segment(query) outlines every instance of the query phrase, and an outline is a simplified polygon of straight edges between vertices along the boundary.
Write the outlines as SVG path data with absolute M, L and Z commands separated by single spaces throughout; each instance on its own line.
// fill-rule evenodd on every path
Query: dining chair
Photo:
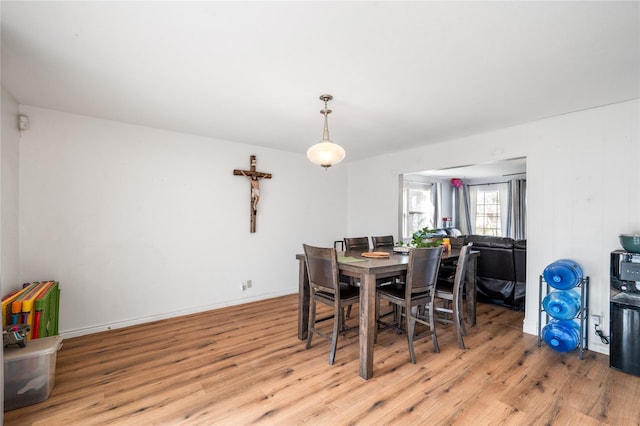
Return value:
M 387 236 L 373 236 L 371 237 L 372 245 L 374 250 L 379 247 L 393 247 L 394 245 L 394 238 L 391 234 Z
M 401 284 L 384 286 L 377 289 L 376 306 L 376 312 L 377 324 L 386 328 L 390 327 L 400 331 L 401 329 L 403 314 L 406 319 L 407 325 L 407 340 L 410 354 L 411 362 L 415 364 L 414 339 L 431 335 L 435 352 L 439 352 L 435 325 L 433 315 L 434 291 L 443 250 L 443 246 L 425 248 L 415 248 L 410 251 L 407 268 L 406 282 Z M 385 300 L 398 306 L 398 324 L 388 323 L 378 317 L 380 300 Z M 415 336 L 416 322 L 429 326 L 429 330 L 419 336 Z M 374 341 L 377 336 L 378 326 L 375 328 Z
M 439 281 L 444 280 L 449 280 L 452 284 L 457 266 L 458 258 L 455 259 L 443 260 L 439 273 Z M 450 241 L 451 248 L 454 250 L 458 250 L 465 244 L 465 239 L 461 237 L 457 238 L 451 236 Z
M 460 249 L 465 243 L 465 238 L 463 237 L 450 237 L 450 242 L 452 249 Z
M 352 250 L 363 251 L 369 250 L 369 241 L 368 237 L 358 237 L 348 238 L 344 238 L 345 247 L 345 251 L 348 252 Z
M 345 253 L 348 257 L 353 254 L 358 254 L 369 250 L 369 241 L 368 237 L 344 237 L 344 245 Z M 359 287 L 360 283 L 358 279 L 349 276 L 348 280 L 350 285 Z M 351 310 L 351 306 L 348 306 L 346 317 L 350 319 Z
M 393 235 L 387 235 L 385 236 L 372 236 L 371 238 L 373 249 L 375 250 L 378 248 L 382 247 L 386 248 L 389 247 L 393 248 L 395 246 L 394 239 Z M 401 274 L 395 277 L 392 277 L 391 282 L 388 278 L 382 285 L 387 284 L 392 282 L 403 281 L 405 280 L 405 274 Z
M 344 239 L 346 254 L 347 255 L 359 254 L 363 252 L 369 251 L 370 247 L 368 237 L 353 237 L 349 238 L 345 237 Z M 395 279 L 393 278 L 384 278 L 376 281 L 376 286 L 381 286 L 389 284 Z M 359 279 L 355 278 L 349 278 L 348 280 L 351 285 L 359 287 L 360 285 Z M 351 306 L 349 306 L 347 310 L 346 317 L 350 319 L 351 311 Z M 392 242 L 393 240 L 393 236 L 391 236 Z
M 460 349 L 465 349 L 463 335 L 467 335 L 464 323 L 462 305 L 466 270 L 472 243 L 460 247 L 460 254 L 457 262 L 455 274 L 453 282 L 446 280 L 438 280 L 435 289 L 434 314 L 436 322 L 448 324 L 454 324 Z
M 334 364 L 338 335 L 348 330 L 357 329 L 357 327 L 346 327 L 344 313 L 344 307 L 359 303 L 359 288 L 340 282 L 336 248 L 322 248 L 303 244 L 309 280 L 310 294 L 309 322 L 306 349 L 311 347 L 313 332 L 329 341 L 331 345 L 329 364 Z M 333 307 L 333 330 L 331 336 L 316 328 L 316 324 L 326 318 L 316 321 L 317 302 Z

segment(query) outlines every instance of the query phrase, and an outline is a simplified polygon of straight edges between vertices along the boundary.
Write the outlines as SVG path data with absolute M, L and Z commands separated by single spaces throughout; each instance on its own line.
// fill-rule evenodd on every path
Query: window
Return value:
M 476 233 L 481 235 L 502 236 L 501 217 L 500 190 L 495 189 L 477 189 L 477 195 L 475 225 Z
M 404 181 L 403 190 L 403 230 L 402 235 L 403 239 L 410 238 L 417 230 L 427 227 L 434 228 L 435 216 L 433 185 L 426 183 Z

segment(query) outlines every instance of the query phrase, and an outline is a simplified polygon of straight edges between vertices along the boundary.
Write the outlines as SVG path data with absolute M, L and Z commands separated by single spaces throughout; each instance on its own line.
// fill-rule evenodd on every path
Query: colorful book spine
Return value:
M 42 293 L 36 298 L 35 305 L 34 328 L 37 328 L 37 335 L 35 331 L 32 334 L 34 338 L 40 338 L 58 335 L 58 318 L 60 291 L 58 282 L 53 282 L 46 291 Z
M 1 306 L 2 308 L 1 314 L 2 316 L 2 328 L 10 324 L 11 315 L 11 311 L 10 307 L 12 302 L 23 292 L 27 290 L 24 288 L 15 291 L 3 297 Z
M 38 301 L 43 299 L 50 290 L 55 283 L 54 281 L 48 281 L 39 293 L 34 299 L 33 319 L 32 328 L 30 335 L 32 339 L 36 339 L 40 337 L 40 327 L 42 319 L 42 309 L 38 310 L 39 305 Z
M 27 285 L 23 292 L 11 303 L 11 311 L 9 325 L 20 324 L 22 317 L 22 302 L 31 291 L 38 286 L 39 282 L 35 282 Z
M 34 307 L 35 301 L 38 296 L 54 282 L 52 281 L 45 282 L 41 282 L 32 290 L 26 295 L 22 303 L 22 315 L 21 324 L 27 324 L 31 327 L 32 331 L 27 335 L 27 340 L 30 340 L 36 335 L 33 330 L 34 328 L 34 316 L 35 312 Z

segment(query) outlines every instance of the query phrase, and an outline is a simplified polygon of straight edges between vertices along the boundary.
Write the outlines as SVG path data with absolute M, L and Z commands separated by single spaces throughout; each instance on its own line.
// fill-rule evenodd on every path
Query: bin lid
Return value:
M 5 362 L 27 358 L 49 355 L 58 351 L 62 346 L 63 337 L 59 335 L 43 338 L 28 340 L 24 349 L 16 345 L 10 345 L 4 349 L 3 357 Z

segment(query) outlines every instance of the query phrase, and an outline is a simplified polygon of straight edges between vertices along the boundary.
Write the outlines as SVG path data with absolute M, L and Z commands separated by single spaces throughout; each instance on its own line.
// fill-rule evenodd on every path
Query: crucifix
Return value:
M 257 206 L 259 199 L 259 179 L 271 179 L 273 174 L 256 171 L 256 155 L 250 155 L 250 170 L 243 170 L 235 169 L 232 174 L 246 177 L 249 179 L 251 186 L 250 220 L 250 233 L 256 233 L 256 220 Z

